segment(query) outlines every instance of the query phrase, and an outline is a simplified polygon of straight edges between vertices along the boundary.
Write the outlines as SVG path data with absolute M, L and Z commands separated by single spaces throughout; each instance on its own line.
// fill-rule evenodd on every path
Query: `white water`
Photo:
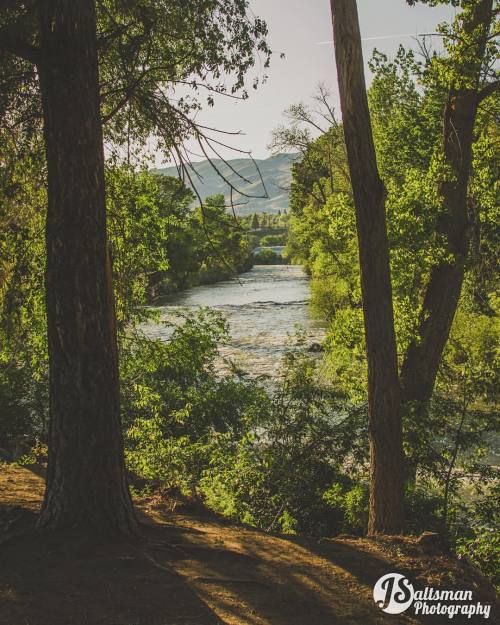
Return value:
M 284 353 L 293 345 L 297 345 L 296 332 L 299 326 L 305 331 L 305 346 L 321 341 L 324 335 L 324 329 L 321 323 L 311 317 L 308 303 L 310 295 L 309 280 L 300 266 L 286 265 L 260 265 L 234 279 L 215 284 L 196 287 L 170 297 L 161 307 L 162 317 L 166 318 L 178 308 L 196 309 L 201 306 L 208 306 L 222 311 L 228 320 L 231 334 L 230 344 L 219 347 L 221 356 L 229 359 L 252 376 L 264 374 L 273 375 L 278 371 Z M 168 327 L 157 324 L 148 324 L 147 331 L 151 337 L 168 338 L 171 331 Z

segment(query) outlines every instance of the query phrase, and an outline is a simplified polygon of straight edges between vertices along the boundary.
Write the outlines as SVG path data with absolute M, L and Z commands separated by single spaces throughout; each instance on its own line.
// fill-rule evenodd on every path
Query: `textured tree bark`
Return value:
M 401 404 L 394 325 L 385 206 L 385 189 L 378 172 L 366 91 L 356 0 L 331 0 L 335 51 L 344 131 L 356 213 L 368 370 L 368 386 L 371 474 L 369 533 L 400 533 L 403 526 L 403 458 L 402 445 Z
M 93 0 L 45 0 L 40 5 L 40 60 L 38 65 L 44 112 L 44 131 L 48 171 L 48 188 L 46 297 L 50 378 L 50 422 L 47 485 L 39 525 L 52 529 L 79 527 L 94 533 L 132 535 L 137 527 L 125 477 L 119 403 L 119 386 L 115 318 L 110 266 L 106 235 L 103 140 L 100 114 L 95 9 Z
M 492 0 L 480 0 L 476 3 L 469 23 L 464 24 L 465 33 L 470 34 L 480 28 L 472 54 L 472 62 L 463 68 L 463 75 L 472 83 L 465 88 L 451 88 L 444 116 L 443 131 L 443 151 L 445 162 L 450 167 L 450 175 L 438 183 L 438 195 L 442 200 L 443 216 L 437 225 L 438 232 L 445 237 L 449 259 L 432 268 L 419 317 L 419 324 L 416 338 L 408 347 L 401 369 L 401 381 L 404 402 L 418 402 L 421 411 L 432 395 L 444 347 L 447 342 L 460 297 L 470 243 L 470 230 L 467 193 L 472 157 L 473 133 L 479 100 L 478 92 L 481 66 L 485 51 L 487 35 L 492 17 Z

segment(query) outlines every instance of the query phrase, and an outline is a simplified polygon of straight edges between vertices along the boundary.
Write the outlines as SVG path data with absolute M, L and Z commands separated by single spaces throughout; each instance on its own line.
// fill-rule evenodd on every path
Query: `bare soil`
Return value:
M 143 539 L 133 543 L 91 541 L 80 533 L 72 532 L 50 535 L 35 530 L 36 516 L 42 500 L 44 483 L 41 470 L 0 464 L 0 625 L 405 625 L 425 623 L 430 625 L 495 623 L 493 614 L 487 621 L 481 617 L 415 617 L 410 609 L 403 615 L 387 615 L 373 603 L 372 588 L 377 579 L 391 571 L 404 573 L 417 589 L 429 585 L 445 589 L 469 589 L 474 591 L 474 600 L 489 603 L 496 601 L 492 589 L 474 568 L 435 547 L 419 543 L 417 538 L 401 537 L 375 539 L 344 537 L 318 539 L 272 535 L 229 522 L 201 509 L 189 509 L 161 496 L 136 501 Z

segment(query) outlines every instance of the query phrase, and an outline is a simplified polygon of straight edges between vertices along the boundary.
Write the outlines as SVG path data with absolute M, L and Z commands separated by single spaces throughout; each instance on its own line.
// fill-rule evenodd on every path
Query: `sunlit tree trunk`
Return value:
M 47 257 L 46 290 L 50 379 L 50 423 L 47 486 L 39 525 L 53 529 L 77 526 L 96 533 L 130 535 L 135 532 L 136 523 L 125 477 L 119 403 L 119 387 L 115 319 L 110 266 L 106 236 L 103 141 L 100 115 L 95 7 L 93 0 L 47 0 L 40 3 L 40 49 L 38 65 L 43 103 L 45 140 L 48 171 L 48 210 L 46 234 Z
M 356 4 L 356 0 L 331 0 L 335 50 L 344 132 L 356 214 L 368 371 L 368 391 L 371 477 L 369 522 L 369 533 L 400 533 L 403 526 L 403 500 L 401 400 L 398 372 L 385 209 L 385 189 L 378 172 L 365 84 L 361 42 Z

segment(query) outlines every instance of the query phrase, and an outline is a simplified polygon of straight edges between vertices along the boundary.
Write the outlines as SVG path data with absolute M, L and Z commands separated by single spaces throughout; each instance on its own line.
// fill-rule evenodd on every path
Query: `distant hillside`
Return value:
M 291 179 L 291 167 L 294 161 L 298 159 L 299 154 L 281 154 L 265 159 L 255 159 L 265 184 L 268 198 L 249 198 L 233 193 L 233 200 L 236 212 L 241 215 L 264 212 L 275 213 L 288 209 L 288 195 Z M 249 181 L 242 180 L 221 159 L 214 159 L 213 163 L 223 176 L 227 178 L 237 189 L 249 195 L 258 196 L 264 194 L 258 171 L 250 158 L 239 158 L 227 161 L 235 171 Z M 214 194 L 223 194 L 230 202 L 230 188 L 208 160 L 193 164 L 201 179 L 193 179 L 198 192 L 203 199 Z M 162 174 L 172 176 L 178 176 L 175 166 L 157 170 Z

